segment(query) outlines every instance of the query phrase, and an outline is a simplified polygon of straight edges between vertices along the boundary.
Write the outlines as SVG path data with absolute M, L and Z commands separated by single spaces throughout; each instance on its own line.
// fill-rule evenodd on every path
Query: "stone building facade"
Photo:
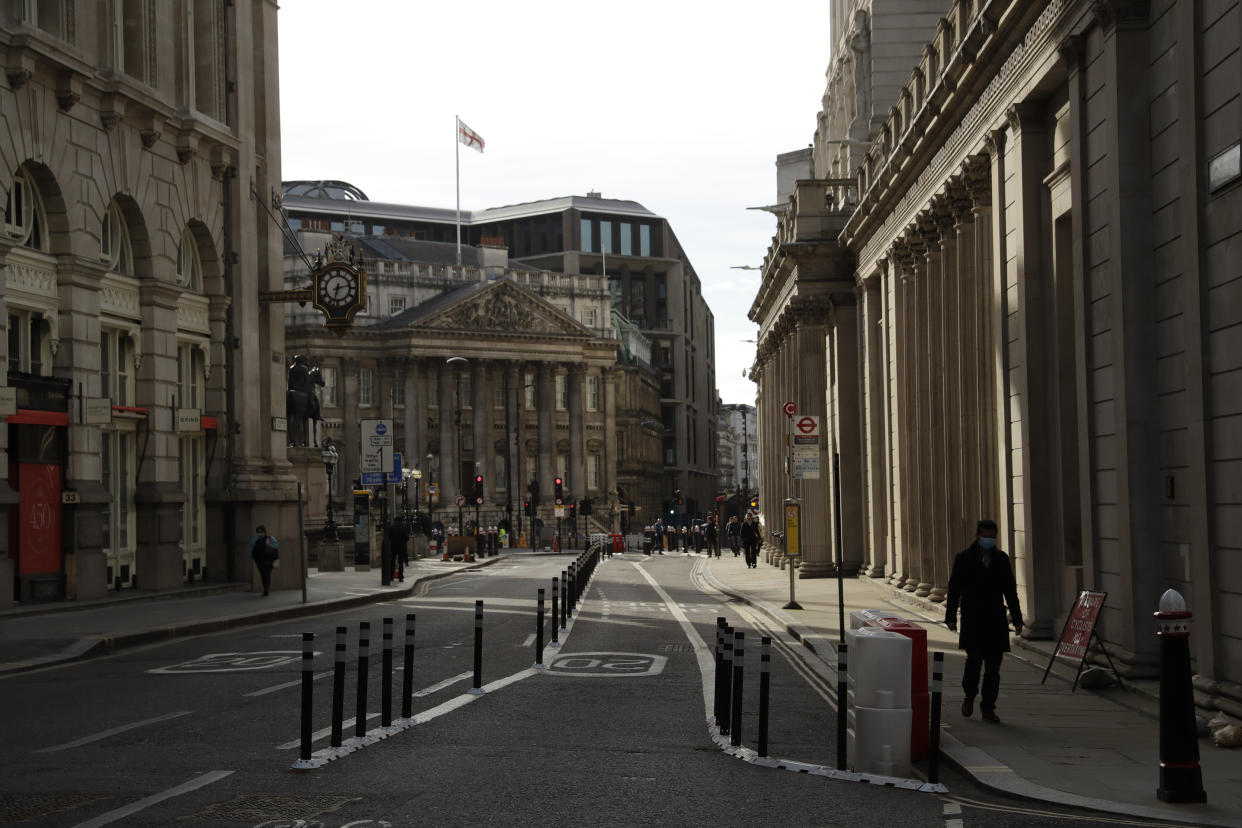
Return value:
M 679 489 L 691 514 L 711 509 L 716 492 L 716 413 L 714 318 L 704 298 L 698 276 L 668 221 L 636 202 L 589 193 L 478 210 L 462 210 L 462 241 L 481 250 L 504 251 L 513 268 L 558 274 L 563 280 L 592 275 L 604 279 L 613 310 L 650 342 L 649 365 L 658 378 L 659 404 L 651 430 L 659 436 L 663 500 Z M 454 210 L 370 201 L 360 189 L 345 182 L 288 182 L 283 205 L 291 227 L 298 230 L 348 233 L 376 238 L 380 244 L 448 243 L 456 237 Z M 610 325 L 607 311 L 587 318 L 591 308 L 566 307 L 577 322 L 599 332 Z
M 1108 592 L 1098 631 L 1124 674 L 1151 675 L 1157 668 L 1158 644 L 1150 617 L 1166 588 L 1179 590 L 1196 616 L 1192 644 L 1200 703 L 1242 713 L 1242 574 L 1233 564 L 1242 548 L 1237 447 L 1242 439 L 1242 306 L 1237 244 L 1242 203 L 1239 157 L 1240 92 L 1238 3 L 961 0 L 948 4 L 906 83 L 848 168 L 824 167 L 817 147 L 814 179 L 799 182 L 765 263 L 765 279 L 751 314 L 762 326 L 757 368 L 762 445 L 781 448 L 780 400 L 800 393 L 827 416 L 829 452 L 840 456 L 840 489 L 804 480 L 802 494 L 820 503 L 826 533 L 840 520 L 845 566 L 933 600 L 942 600 L 953 553 L 969 543 L 977 517 L 994 517 L 1014 561 L 1030 637 L 1055 637 L 1080 589 Z M 783 492 L 799 490 L 764 453 L 765 518 Z M 880 14 L 851 17 L 863 28 Z M 817 146 L 843 136 L 820 133 Z M 842 36 L 868 38 L 860 27 Z
M 423 488 L 419 505 L 450 528 L 458 527 L 457 494 L 470 499 L 461 516 L 491 526 L 507 518 L 517 531 L 529 527 L 524 505 L 531 500 L 546 527 L 554 527 L 554 480 L 561 477 L 564 501 L 576 505 L 578 531 L 618 529 L 631 501 L 641 508 L 647 484 L 633 473 L 644 472 L 658 441 L 643 424 L 658 413 L 658 400 L 644 395 L 643 371 L 652 372 L 627 341 L 628 361 L 618 361 L 619 336 L 610 323 L 610 296 L 601 277 L 510 267 L 504 247 L 463 247 L 463 265 L 456 266 L 454 244 L 393 238 L 353 237 L 367 274 L 368 308 L 345 333 L 328 331 L 315 311 L 288 304 L 285 330 L 290 353 L 306 354 L 325 380 L 320 394 L 324 426 L 320 439 L 331 439 L 340 453 L 332 490 L 340 500 L 361 476 L 359 423 L 365 419 L 392 419 L 395 446 L 405 467 L 419 469 Z M 299 255 L 286 260 L 291 288 L 306 277 Z M 302 246 L 313 250 L 331 241 L 328 235 L 299 231 Z M 474 476 L 483 477 L 483 505 L 474 503 Z M 580 514 L 590 500 L 591 515 Z
M 284 445 L 269 426 L 283 407 L 283 371 L 268 356 L 283 349 L 283 320 L 256 302 L 258 291 L 281 286 L 281 231 L 259 208 L 280 190 L 275 0 L 175 0 L 165 3 L 6 2 L 0 12 L 0 51 L 5 69 L 0 88 L 0 186 L 6 207 L 0 241 L 0 420 L 0 580 L 14 583 L 17 600 L 98 597 L 111 588 L 165 589 L 195 578 L 250 579 L 246 540 L 258 521 L 277 533 L 292 534 L 295 513 Z M 6 585 L 0 603 L 13 598 Z

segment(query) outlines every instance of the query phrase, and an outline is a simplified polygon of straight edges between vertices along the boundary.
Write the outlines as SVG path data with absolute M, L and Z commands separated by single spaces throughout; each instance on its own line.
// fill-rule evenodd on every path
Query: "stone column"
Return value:
M 522 397 L 520 364 L 512 360 L 505 360 L 502 365 L 505 394 L 503 414 L 506 418 L 507 427 L 505 436 L 507 473 L 505 481 L 507 497 L 505 503 L 520 513 L 526 495 L 524 475 L 519 461 L 520 457 L 518 448 L 521 431 Z M 517 540 L 516 534 L 512 540 L 516 546 Z
M 436 362 L 436 370 L 438 377 L 439 442 L 439 471 L 438 478 L 441 508 L 451 508 L 455 497 L 461 491 L 458 479 L 457 427 L 455 421 L 457 414 L 455 407 L 455 381 L 453 368 L 441 362 Z
M 939 235 L 932 212 L 925 211 L 919 215 L 918 230 L 923 246 L 919 253 L 921 257 L 916 285 L 917 294 L 915 323 L 918 331 L 912 354 L 917 375 L 914 402 L 918 420 L 917 439 L 914 449 L 918 472 L 917 530 L 919 539 L 919 554 L 915 576 L 917 580 L 915 595 L 922 597 L 930 596 L 935 585 L 936 523 L 938 519 L 936 483 L 933 384 L 938 378 L 934 374 L 934 287 L 938 279 L 939 251 Z
M 973 323 L 978 331 L 975 340 L 977 356 L 971 376 L 979 417 L 977 425 L 979 459 L 977 464 L 976 519 L 989 518 L 1000 522 L 1002 515 L 999 503 L 998 469 L 1001 463 L 997 435 L 998 421 L 997 400 L 994 381 L 999 368 L 998 351 L 994 348 L 996 337 L 994 319 L 999 313 L 993 289 L 995 279 L 992 248 L 993 218 L 991 179 L 992 158 L 988 155 L 980 155 L 968 160 L 966 180 L 973 203 L 972 210 L 975 230 L 973 236 Z
M 566 379 L 569 427 L 569 457 L 567 467 L 567 496 L 579 504 L 587 492 L 585 468 L 585 429 L 583 417 L 585 364 L 575 363 L 570 365 Z
M 1022 465 L 1014 471 L 1015 512 L 1010 551 L 1031 635 L 1052 636 L 1059 586 L 1056 565 L 1058 555 L 1049 553 L 1063 540 L 1057 530 L 1060 516 L 1055 469 L 1055 423 L 1048 412 L 1049 379 L 1057 367 L 1047 324 L 1052 300 L 1043 259 L 1045 241 L 1044 200 L 1047 195 L 1043 179 L 1048 163 L 1049 143 L 1043 103 L 1012 106 L 1007 113 L 1012 143 L 1011 158 L 1017 165 L 1011 180 L 1014 223 L 1013 279 L 1016 287 L 1016 318 L 1019 322 L 1011 347 L 1011 397 Z M 1139 273 L 1138 267 L 1127 271 L 1127 281 Z M 1150 488 L 1149 481 L 1158 477 L 1146 477 L 1139 488 Z M 1158 445 L 1159 437 L 1154 434 L 1149 437 Z M 1159 536 L 1155 528 L 1148 538 Z M 1141 232 L 1133 238 L 1147 238 Z
M 179 289 L 162 281 L 152 280 L 141 288 L 141 335 L 142 363 L 138 371 L 137 398 L 139 406 L 147 409 L 147 426 L 150 436 L 145 445 L 135 492 L 137 535 L 136 562 L 137 586 L 141 591 L 162 591 L 178 587 L 183 582 L 180 521 L 185 497 L 178 480 L 177 441 L 171 404 L 177 388 L 176 338 Z
M 554 492 L 554 479 L 556 475 L 555 453 L 556 449 L 554 437 L 555 386 L 551 363 L 542 362 L 537 365 L 536 389 L 538 413 L 538 438 L 539 452 L 537 465 L 539 481 L 541 506 L 549 507 L 553 504 Z
M 611 437 L 617 433 L 616 398 L 617 369 L 609 366 L 602 369 L 602 381 L 604 400 L 604 448 L 602 458 L 605 490 L 608 494 L 610 504 L 616 499 L 618 459 L 616 449 L 616 441 Z M 612 523 L 613 531 L 620 531 L 619 520 Z M 618 509 L 624 508 L 622 504 L 618 503 Z
M 889 303 L 885 327 L 889 338 L 890 360 L 890 412 L 889 434 L 893 492 L 892 499 L 894 552 L 889 583 L 905 589 L 912 570 L 913 526 L 912 500 L 914 488 L 909 457 L 913 432 L 910 420 L 910 377 L 909 340 L 913 332 L 910 309 L 912 272 L 914 257 L 908 242 L 902 237 L 894 242 L 892 250 L 892 266 L 887 276 L 889 283 Z
M 864 349 L 863 408 L 863 428 L 866 440 L 866 507 L 867 529 L 863 573 L 869 577 L 884 578 L 888 556 L 889 506 L 891 495 L 887 472 L 885 384 L 883 286 L 882 273 L 888 269 L 888 260 L 881 260 L 877 271 L 862 282 L 861 313 L 863 331 L 860 341 Z
M 495 501 L 496 483 L 493 474 L 493 455 L 491 421 L 491 389 L 489 385 L 490 369 L 488 360 L 476 359 L 471 361 L 472 383 L 471 412 L 474 472 L 484 477 L 484 507 Z M 473 504 L 473 478 L 466 487 L 471 504 Z
M 63 507 L 62 525 L 67 533 L 63 545 L 66 550 L 66 599 L 87 600 L 103 597 L 107 591 L 107 562 L 104 550 L 104 517 L 112 496 L 101 484 L 101 438 L 98 426 L 83 424 L 75 412 L 70 411 L 68 431 L 68 467 L 65 471 L 67 488 L 78 492 L 79 504 Z M 61 256 L 58 281 L 62 311 L 53 334 L 58 343 L 53 354 L 56 375 L 72 377 L 71 393 L 90 397 L 101 397 L 100 362 L 99 284 L 105 270 L 98 260 Z
M 417 358 L 408 358 L 405 362 L 405 369 L 401 380 L 404 388 L 405 404 L 403 415 L 404 419 L 404 448 L 403 459 L 406 467 L 419 469 L 423 474 L 422 480 L 424 484 L 428 481 L 422 432 L 423 423 L 428 413 L 425 396 L 421 387 L 421 378 L 423 370 L 423 361 Z
M 980 304 L 978 294 L 976 223 L 969 168 L 979 162 L 968 160 L 960 179 L 960 189 L 954 191 L 953 208 L 956 222 L 958 330 L 959 342 L 956 377 L 960 404 L 958 417 L 961 462 L 960 471 L 962 486 L 958 523 L 954 528 L 959 547 L 964 547 L 973 535 L 976 522 L 983 516 L 980 510 L 981 467 L 992 460 L 985 455 L 981 428 L 982 408 L 978 380 L 980 366 L 986 365 L 986 355 L 980 345 L 982 330 L 979 322 Z
M 831 340 L 829 369 L 835 402 L 835 432 L 833 436 L 839 460 L 840 491 L 838 498 L 841 510 L 834 516 L 840 523 L 843 571 L 850 574 L 857 573 L 861 567 L 865 528 L 864 523 L 861 484 L 863 478 L 862 431 L 861 426 L 858 313 L 852 292 L 833 295 L 829 336 Z
M 832 509 L 831 450 L 826 448 L 829 444 L 827 398 L 824 392 L 827 374 L 826 345 L 826 319 L 829 305 L 825 300 L 801 299 L 790 308 L 794 325 L 790 351 L 794 393 L 791 397 L 799 406 L 798 416 L 807 415 L 819 417 L 821 425 L 819 449 L 820 470 L 818 478 L 806 479 L 797 482 L 802 505 L 802 562 L 799 568 L 799 578 L 825 577 L 835 573 L 834 543 L 831 528 Z
M 944 192 L 933 199 L 936 227 L 939 232 L 940 250 L 936 282 L 932 287 L 935 303 L 935 312 L 931 319 L 934 344 L 933 403 L 934 407 L 932 420 L 935 438 L 935 488 L 938 505 L 935 523 L 936 533 L 931 599 L 942 602 L 946 596 L 949 572 L 960 538 L 955 535 L 961 509 L 962 485 L 960 471 L 961 456 L 960 425 L 960 405 L 956 371 L 960 349 L 956 298 L 957 284 L 957 252 L 953 195 Z

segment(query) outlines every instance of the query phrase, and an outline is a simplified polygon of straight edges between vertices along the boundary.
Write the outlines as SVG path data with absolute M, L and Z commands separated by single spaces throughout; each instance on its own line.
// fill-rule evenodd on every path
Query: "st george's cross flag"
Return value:
M 459 142 L 476 150 L 481 153 L 484 151 L 484 140 L 458 118 L 457 123 Z

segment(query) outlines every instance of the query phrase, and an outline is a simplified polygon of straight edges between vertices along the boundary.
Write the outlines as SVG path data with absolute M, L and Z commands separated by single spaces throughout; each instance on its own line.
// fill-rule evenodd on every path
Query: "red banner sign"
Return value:
M 1055 655 L 1061 657 L 1080 661 L 1084 659 L 1100 611 L 1108 593 L 1083 591 L 1076 600 L 1058 643 Z

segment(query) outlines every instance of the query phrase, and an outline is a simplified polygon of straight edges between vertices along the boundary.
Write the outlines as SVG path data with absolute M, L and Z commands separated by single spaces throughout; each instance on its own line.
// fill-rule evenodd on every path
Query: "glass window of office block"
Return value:
M 600 250 L 604 253 L 612 253 L 612 222 L 600 220 Z
M 582 218 L 580 224 L 581 248 L 582 252 L 592 252 L 593 248 L 592 241 L 592 223 L 590 219 Z
M 651 255 L 651 229 L 649 225 L 640 225 L 639 230 L 639 255 L 646 257 Z
M 628 223 L 622 223 L 619 225 L 620 235 L 620 253 L 627 256 L 632 255 L 632 225 Z

